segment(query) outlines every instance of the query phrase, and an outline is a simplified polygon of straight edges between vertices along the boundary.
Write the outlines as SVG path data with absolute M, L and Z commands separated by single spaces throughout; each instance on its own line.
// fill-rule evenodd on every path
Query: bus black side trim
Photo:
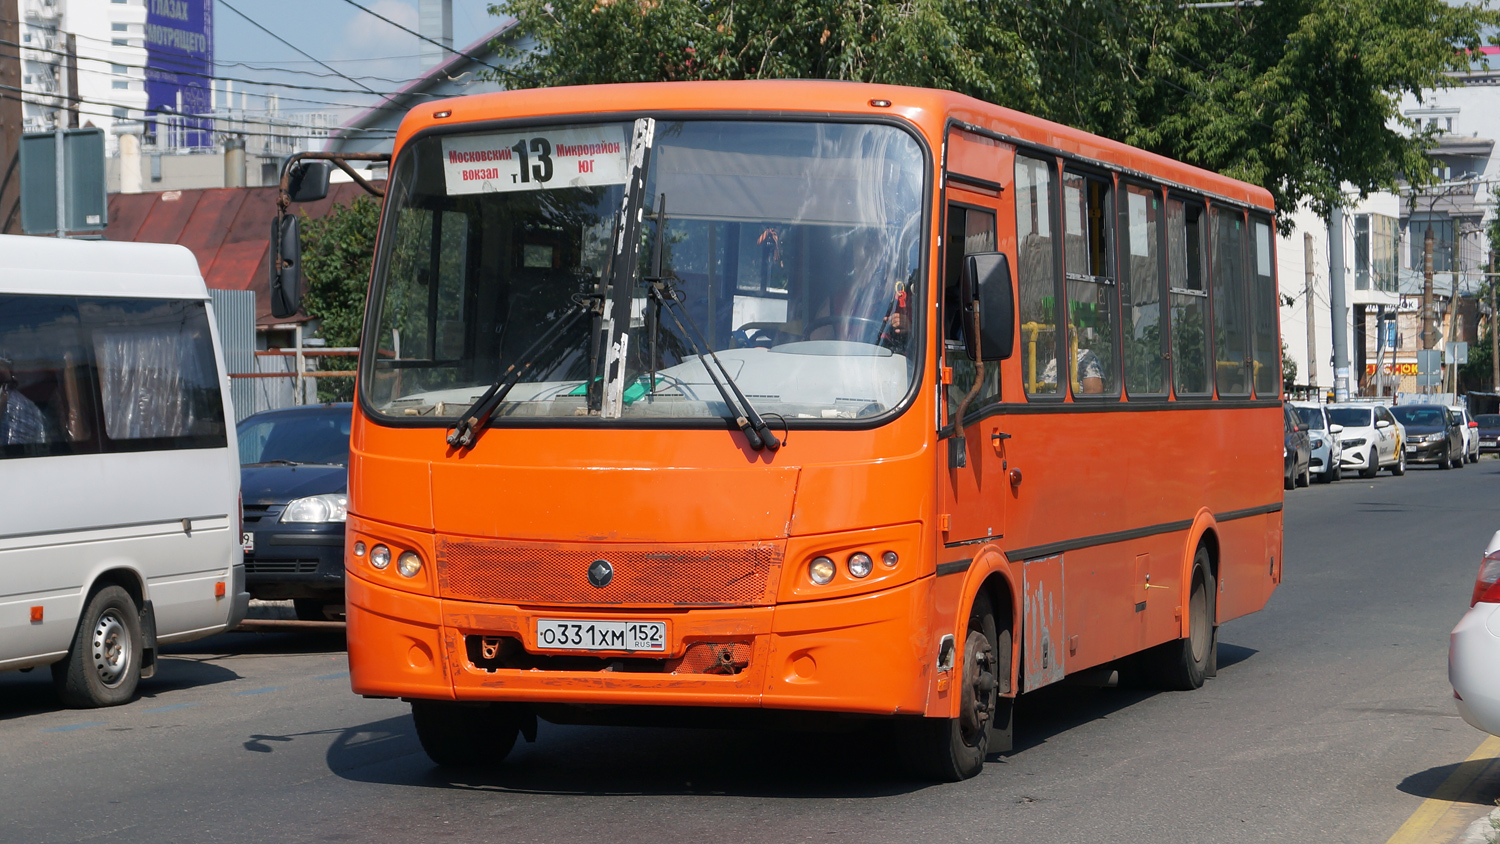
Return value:
M 1159 534 L 1175 532 L 1190 529 L 1193 519 L 1162 523 L 1133 529 L 1083 537 L 1006 551 L 1007 560 L 1011 562 L 1043 558 L 1057 555 L 1068 551 L 1131 540 Z M 1270 504 L 1215 514 L 1215 521 L 1223 522 L 1281 511 L 1283 507 L 1282 501 Z
M 952 574 L 966 572 L 972 564 L 973 558 L 957 561 L 938 564 L 936 568 L 936 576 L 940 577 Z
M 1276 503 L 1215 514 L 1216 521 L 1223 522 L 1281 511 L 1284 507 L 1281 501 Z
M 1193 525 L 1192 519 L 1164 523 L 1138 528 L 1090 536 L 1016 549 L 1006 552 L 1007 559 L 1012 562 L 1054 556 L 1068 551 L 1109 544 L 1161 534 L 1185 530 Z
M 945 548 L 952 548 L 983 543 L 989 541 L 1003 538 L 1003 534 L 943 543 Z

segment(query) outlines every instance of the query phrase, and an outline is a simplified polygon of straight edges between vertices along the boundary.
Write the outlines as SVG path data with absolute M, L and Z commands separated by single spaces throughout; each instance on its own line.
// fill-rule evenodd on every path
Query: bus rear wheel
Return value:
M 521 725 L 513 707 L 502 704 L 412 700 L 412 712 L 418 737 L 425 753 L 439 766 L 459 768 L 481 767 L 499 763 L 510 753 L 518 737 Z
M 999 706 L 1001 686 L 1008 678 L 1010 645 L 1009 630 L 1003 638 L 998 633 L 989 596 L 981 590 L 973 603 L 961 652 L 961 675 L 958 679 L 960 717 L 950 719 L 926 718 L 902 724 L 898 745 L 903 762 L 912 773 L 923 778 L 947 782 L 957 782 L 975 776 L 982 768 L 989 749 L 990 730 Z
M 1201 545 L 1195 554 L 1188 608 L 1189 615 L 1188 636 L 1156 647 L 1145 655 L 1149 674 L 1155 685 L 1168 690 L 1192 690 L 1201 687 L 1210 670 L 1216 640 L 1214 627 L 1216 594 L 1208 550 Z

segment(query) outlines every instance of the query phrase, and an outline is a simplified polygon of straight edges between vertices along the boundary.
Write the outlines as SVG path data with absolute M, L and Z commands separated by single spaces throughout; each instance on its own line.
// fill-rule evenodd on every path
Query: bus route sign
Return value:
M 612 125 L 594 127 L 544 128 L 522 132 L 456 136 L 443 139 L 442 148 L 446 185 L 449 195 L 521 191 L 620 184 L 628 179 L 627 146 L 621 127 Z

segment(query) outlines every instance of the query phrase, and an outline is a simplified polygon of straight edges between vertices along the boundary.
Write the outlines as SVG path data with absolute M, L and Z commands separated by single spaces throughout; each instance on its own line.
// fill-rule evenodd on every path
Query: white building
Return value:
M 1500 162 L 1493 161 L 1494 138 L 1500 137 L 1500 69 L 1486 70 L 1476 64 L 1474 70 L 1454 76 L 1459 86 L 1405 99 L 1402 114 L 1441 134 L 1431 153 L 1439 163 L 1434 175 L 1441 181 L 1423 190 L 1376 194 L 1352 204 L 1344 216 L 1344 282 L 1352 389 L 1356 393 L 1416 391 L 1417 351 L 1425 347 L 1421 337 L 1426 233 L 1433 233 L 1434 348 L 1443 349 L 1448 342 L 1477 342 L 1481 307 L 1475 296 L 1482 289 L 1489 259 L 1486 226 L 1495 214 L 1496 184 L 1500 182 Z M 1327 391 L 1333 384 L 1327 223 L 1302 208 L 1293 217 L 1293 227 L 1279 239 L 1282 337 L 1298 369 L 1297 382 Z M 1306 265 L 1310 239 L 1312 260 L 1311 310 Z M 1313 355 L 1308 356 L 1308 313 L 1313 317 Z M 1382 315 L 1394 316 L 1384 333 L 1381 337 Z M 1487 47 L 1485 55 L 1500 54 L 1500 48 Z

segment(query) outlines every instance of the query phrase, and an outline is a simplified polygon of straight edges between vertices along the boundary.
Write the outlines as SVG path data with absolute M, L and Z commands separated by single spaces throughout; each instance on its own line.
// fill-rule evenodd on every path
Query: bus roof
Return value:
M 843 114 L 896 115 L 922 127 L 932 137 L 941 137 L 946 120 L 951 119 L 1041 147 L 1055 149 L 1252 206 L 1272 210 L 1272 197 L 1265 189 L 1106 138 L 957 93 L 933 89 L 822 80 L 761 80 L 753 81 L 642 83 L 514 90 L 434 101 L 409 111 L 395 138 L 397 152 L 414 133 L 433 126 L 516 118 L 617 113 L 652 113 L 694 111 L 724 114 L 751 111 L 790 115 Z M 890 107 L 871 106 L 871 100 L 890 100 Z
M 0 235 L 0 294 L 51 294 L 207 300 L 208 294 L 195 257 L 188 249 L 180 245 L 89 241 L 29 236 Z

